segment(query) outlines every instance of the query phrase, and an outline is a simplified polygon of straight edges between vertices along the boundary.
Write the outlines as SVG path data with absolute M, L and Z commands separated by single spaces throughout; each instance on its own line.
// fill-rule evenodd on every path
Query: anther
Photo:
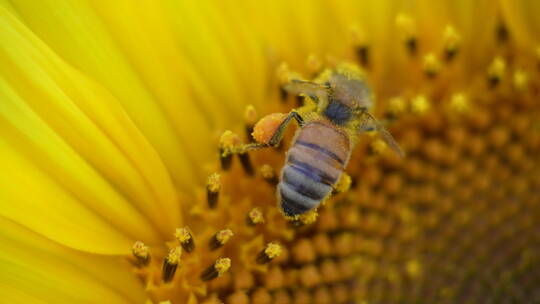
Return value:
M 513 77 L 513 82 L 514 88 L 518 91 L 522 92 L 526 90 L 528 85 L 528 76 L 526 72 L 518 69 L 514 72 Z
M 435 54 L 431 53 L 428 53 L 423 59 L 423 68 L 425 75 L 429 78 L 433 78 L 437 76 L 440 70 L 441 66 L 441 65 Z
M 166 283 L 171 282 L 174 277 L 175 273 L 180 262 L 181 257 L 182 253 L 182 248 L 180 247 L 176 247 L 170 251 L 168 255 L 164 258 L 162 272 L 162 280 Z
M 287 63 L 283 62 L 277 67 L 276 74 L 278 80 L 280 84 L 281 85 L 289 82 L 291 73 Z
M 202 281 L 209 281 L 214 279 L 222 275 L 226 272 L 228 271 L 231 266 L 231 260 L 228 258 L 218 258 L 215 263 L 202 272 L 200 277 Z
M 501 21 L 500 20 L 496 27 L 496 37 L 497 41 L 501 44 L 505 44 L 509 39 L 510 36 L 509 33 L 508 29 L 505 24 Z
M 219 143 L 219 149 L 221 166 L 223 170 L 227 170 L 231 167 L 232 161 L 232 150 L 240 144 L 239 136 L 228 130 L 221 135 Z
M 285 89 L 283 85 L 289 82 L 290 71 L 288 65 L 285 63 L 281 63 L 278 67 L 276 71 L 276 76 L 278 80 L 280 93 L 280 99 L 282 102 L 286 102 L 289 95 L 287 91 Z
M 264 180 L 270 184 L 271 185 L 276 185 L 279 181 L 276 175 L 276 173 L 274 169 L 269 165 L 268 164 L 264 164 L 260 169 L 260 173 Z
M 499 57 L 496 57 L 491 64 L 488 69 L 488 80 L 490 87 L 494 87 L 498 85 L 502 78 L 505 72 L 506 68 L 506 64 L 503 58 Z
M 137 266 L 141 267 L 149 264 L 151 258 L 150 256 L 149 247 L 144 244 L 144 243 L 140 241 L 136 241 L 133 246 L 132 249 L 132 253 L 135 258 L 136 258 Z
M 184 250 L 189 253 L 193 251 L 195 247 L 195 243 L 192 235 L 189 228 L 188 227 L 184 227 L 182 228 L 177 228 L 174 235 Z
M 253 176 L 255 175 L 255 171 L 251 162 L 249 154 L 246 152 L 244 153 L 239 153 L 238 156 L 240 160 L 243 170 L 244 168 L 245 173 L 249 175 L 249 176 Z
M 417 51 L 418 46 L 416 34 L 416 25 L 413 19 L 409 16 L 405 14 L 398 14 L 395 21 L 398 29 L 401 33 L 403 37 L 406 47 L 410 55 L 415 55 Z
M 540 69 L 540 46 L 537 46 L 534 51 L 536 60 L 537 68 Z
M 257 121 L 257 113 L 253 105 L 248 105 L 245 109 L 244 115 L 245 127 L 246 135 L 247 139 L 249 142 L 253 142 L 253 138 L 252 135 L 253 129 Z
M 306 60 L 306 65 L 310 73 L 311 73 L 315 75 L 321 70 L 322 66 L 322 64 L 315 54 L 310 54 Z
M 405 112 L 406 108 L 406 104 L 405 100 L 401 97 L 394 97 L 389 100 L 388 105 L 388 111 L 391 118 L 394 118 Z
M 225 245 L 234 234 L 230 229 L 219 230 L 209 241 L 209 246 L 211 250 L 215 250 Z
M 206 188 L 207 196 L 207 201 L 209 208 L 215 208 L 218 202 L 219 198 L 219 194 L 221 187 L 220 175 L 217 173 L 213 173 L 208 177 L 207 182 Z
M 445 28 L 443 36 L 444 52 L 445 58 L 446 61 L 450 61 L 454 58 L 457 53 L 458 52 L 461 41 L 461 37 L 451 25 L 449 25 L 445 27 Z
M 288 97 L 288 93 L 287 90 L 282 86 L 284 85 L 280 85 L 279 87 L 279 91 L 280 99 L 283 103 L 284 102 L 286 101 Z
M 411 109 L 413 113 L 418 114 L 423 114 L 429 110 L 430 106 L 429 102 L 426 96 L 422 95 L 417 95 L 419 96 L 414 97 L 411 102 Z
M 354 26 L 351 29 L 352 39 L 356 55 L 362 66 L 367 67 L 369 64 L 369 48 L 367 44 L 366 43 L 363 32 L 358 28 L 358 27 Z
M 367 67 L 369 66 L 369 47 L 366 45 L 360 45 L 355 48 L 356 54 L 362 66 Z
M 276 243 L 268 243 L 262 251 L 257 255 L 256 259 L 257 263 L 262 264 L 266 264 L 268 263 L 280 255 L 282 250 L 280 245 Z
M 387 151 L 388 147 L 386 143 L 381 139 L 377 138 L 379 139 L 375 139 L 370 145 L 370 151 L 375 154 L 378 155 L 380 155 Z
M 450 104 L 450 109 L 454 111 L 459 113 L 463 113 L 468 111 L 470 106 L 468 98 L 462 93 L 456 93 L 451 97 Z
M 254 208 L 248 212 L 247 221 L 248 224 L 253 226 L 262 223 L 264 223 L 264 218 L 262 212 L 259 208 Z

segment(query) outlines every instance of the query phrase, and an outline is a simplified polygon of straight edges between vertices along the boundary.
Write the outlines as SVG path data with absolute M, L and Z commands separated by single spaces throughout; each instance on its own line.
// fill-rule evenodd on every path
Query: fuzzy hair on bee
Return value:
M 316 208 L 329 197 L 344 171 L 348 163 L 359 133 L 369 130 L 376 130 L 388 146 L 403 157 L 403 153 L 391 134 L 368 112 L 373 103 L 373 95 L 363 72 L 354 65 L 343 64 L 331 69 L 324 70 L 313 82 L 294 78 L 282 86 L 289 94 L 306 96 L 304 106 L 293 110 L 288 114 L 278 115 L 283 119 L 278 123 L 269 123 L 270 118 L 263 118 L 255 125 L 254 134 L 266 134 L 266 136 L 256 136 L 257 143 L 244 146 L 233 152 L 242 153 L 258 148 L 278 145 L 282 138 L 285 129 L 293 119 L 299 125 L 286 156 L 285 164 L 281 172 L 276 191 L 279 208 L 285 216 L 294 219 Z M 274 126 L 269 131 L 266 126 Z M 270 117 L 277 117 L 275 113 Z

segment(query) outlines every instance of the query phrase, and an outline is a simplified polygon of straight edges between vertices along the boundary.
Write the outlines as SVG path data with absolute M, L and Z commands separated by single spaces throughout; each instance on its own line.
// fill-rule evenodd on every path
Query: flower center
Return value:
M 427 301 L 440 302 L 485 302 L 486 297 L 523 299 L 535 289 L 540 276 L 538 239 L 540 170 L 540 145 L 538 59 L 532 51 L 515 59 L 517 48 L 507 30 L 494 29 L 498 56 L 482 67 L 469 67 L 461 54 L 467 43 L 451 24 L 440 35 L 440 49 L 425 49 L 413 19 L 400 14 L 396 20 L 403 46 L 398 52 L 405 54 L 408 62 L 394 72 L 393 79 L 402 79 L 399 90 L 385 90 L 385 83 L 374 87 L 377 98 L 375 114 L 385 123 L 407 154 L 399 159 L 372 131 L 361 135 L 346 171 L 348 175 L 336 186 L 337 192 L 318 210 L 292 221 L 287 220 L 276 207 L 276 187 L 294 129 L 287 130 L 280 147 L 232 155 L 224 152 L 252 139 L 226 131 L 218 144 L 222 171 L 211 175 L 194 202 L 187 203 L 188 226 L 178 229 L 165 249 L 149 248 L 138 241 L 133 248 L 134 271 L 143 281 L 150 299 L 155 302 L 169 300 L 174 304 L 196 299 L 201 303 L 379 303 Z M 283 87 L 291 72 L 283 65 L 278 68 L 275 89 L 269 94 L 276 102 L 263 111 L 288 112 L 304 100 L 290 94 Z M 351 54 L 374 78 L 381 68 L 372 60 L 370 47 L 355 28 Z M 311 54 L 304 69 L 304 78 L 309 80 L 327 65 Z M 244 132 L 251 134 L 258 117 L 254 107 L 248 105 L 245 114 Z

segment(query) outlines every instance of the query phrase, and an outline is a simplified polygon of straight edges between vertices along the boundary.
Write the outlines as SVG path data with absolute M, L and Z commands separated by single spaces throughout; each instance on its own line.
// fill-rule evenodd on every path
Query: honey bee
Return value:
M 372 107 L 373 100 L 371 91 L 362 72 L 354 66 L 341 65 L 335 68 L 326 70 L 313 81 L 294 79 L 284 85 L 284 89 L 291 94 L 305 96 L 305 105 L 286 114 L 276 124 L 275 113 L 268 116 L 273 118 L 275 127 L 267 127 L 270 123 L 263 118 L 257 123 L 253 134 L 258 143 L 246 145 L 237 150 L 236 153 L 244 153 L 253 149 L 278 145 L 282 139 L 284 131 L 293 119 L 298 123 L 299 127 L 286 154 L 285 164 L 282 169 L 277 189 L 278 207 L 286 217 L 295 218 L 316 208 L 330 196 L 348 163 L 359 133 L 371 130 L 376 130 L 389 147 L 403 157 L 403 152 L 392 136 L 368 111 Z M 272 132 L 261 135 L 258 128 L 271 129 Z

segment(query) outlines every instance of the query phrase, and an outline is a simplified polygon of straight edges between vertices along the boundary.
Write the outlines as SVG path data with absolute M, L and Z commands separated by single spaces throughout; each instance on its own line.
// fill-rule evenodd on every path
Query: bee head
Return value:
M 360 70 L 347 67 L 338 67 L 329 77 L 327 82 L 331 90 L 332 98 L 333 99 L 352 109 L 366 109 L 371 107 L 372 103 L 372 93 L 366 82 L 365 76 L 363 74 Z

